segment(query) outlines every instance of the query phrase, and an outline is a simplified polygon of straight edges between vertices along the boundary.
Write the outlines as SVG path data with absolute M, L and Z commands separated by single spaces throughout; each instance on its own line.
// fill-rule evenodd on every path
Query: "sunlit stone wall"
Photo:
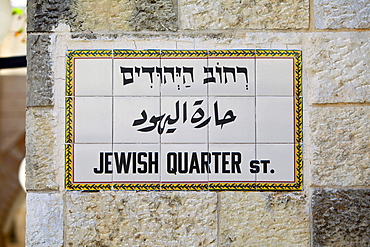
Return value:
M 370 124 L 370 5 L 369 1 L 327 0 L 298 0 L 262 1 L 242 0 L 238 1 L 174 0 L 100 1 L 78 0 L 54 1 L 28 0 L 28 82 L 27 105 L 27 246 L 366 246 L 370 245 Z M 241 49 L 262 48 L 303 50 L 304 136 L 304 191 L 294 192 L 134 192 L 102 191 L 92 192 L 66 191 L 64 185 L 64 97 L 66 49 L 96 49 L 112 49 Z

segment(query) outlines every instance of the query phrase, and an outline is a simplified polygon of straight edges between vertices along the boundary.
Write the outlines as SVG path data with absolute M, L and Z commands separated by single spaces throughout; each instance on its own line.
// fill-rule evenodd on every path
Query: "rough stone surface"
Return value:
M 72 22 L 76 17 L 73 10 L 75 5 L 75 0 L 56 0 L 52 1 L 42 0 L 28 0 L 27 5 L 27 22 L 27 32 L 36 32 L 40 31 L 44 32 L 46 31 L 50 31 L 57 26 L 60 21 L 68 23 Z
M 177 4 L 176 0 L 136 0 L 135 3 L 135 9 L 132 17 L 130 21 L 131 26 L 133 27 L 135 31 L 147 30 L 158 31 L 177 31 Z
M 76 19 L 72 25 L 72 30 L 77 31 L 101 31 L 124 30 L 134 30 L 130 22 L 131 18 L 133 18 L 135 1 L 124 0 L 114 1 L 107 0 L 99 1 L 79 0 L 76 5 L 76 7 L 74 10 L 76 14 Z
M 312 199 L 313 234 L 313 246 L 370 246 L 370 189 L 332 190 L 319 189 L 314 191 Z
M 217 234 L 217 218 L 216 214 L 217 194 L 210 192 L 120 192 L 114 191 L 93 193 L 82 192 L 68 192 L 66 198 L 67 212 L 65 228 L 66 234 L 66 246 L 216 246 Z
M 57 27 L 59 23 L 65 23 L 69 25 L 72 31 L 86 31 L 90 32 L 109 31 L 139 31 L 143 30 L 162 31 L 177 31 L 177 4 L 176 0 L 139 0 L 135 1 L 125 0 L 112 1 L 108 0 L 99 1 L 81 0 L 52 1 L 38 0 L 28 0 L 28 32 L 51 31 Z
M 363 32 L 359 33 L 351 32 L 342 32 L 340 33 L 315 33 L 308 35 L 306 46 L 307 50 L 303 54 L 308 78 L 308 87 L 309 103 L 334 103 L 343 102 L 347 103 L 362 102 L 370 102 L 370 70 L 369 66 L 370 62 L 370 32 Z
M 125 0 L 112 1 L 108 0 L 92 2 L 88 0 L 79 0 L 74 11 L 77 17 L 76 20 L 71 23 L 72 30 L 79 31 L 90 31 L 94 32 L 99 31 L 140 31 L 144 30 L 159 31 L 177 31 L 177 5 L 175 0 L 139 0 L 135 1 Z
M 26 106 L 50 106 L 54 104 L 53 95 L 53 74 L 51 58 L 51 54 L 49 50 L 49 47 L 51 43 L 50 35 L 34 35 L 30 34 L 32 35 L 28 35 L 27 42 L 27 64 L 27 99 Z
M 220 193 L 219 234 L 219 246 L 310 246 L 309 218 L 308 201 L 306 196 L 303 192 L 289 193 L 285 192 L 281 193 L 274 193 L 266 192 L 262 193 L 244 192 L 225 192 Z
M 59 194 L 43 193 L 27 193 L 27 212 L 26 235 L 26 246 L 38 247 L 51 246 L 59 247 L 63 246 L 63 197 Z
M 26 176 L 26 187 L 28 191 L 53 190 L 59 190 L 59 185 L 56 178 L 58 171 L 63 165 L 57 167 L 55 163 L 54 148 L 56 144 L 55 137 L 56 120 L 51 107 L 36 107 L 34 108 L 28 108 L 26 114 Z
M 260 1 L 248 0 L 237 1 L 231 0 L 217 0 L 213 1 L 195 0 L 179 0 L 179 9 L 180 29 L 200 30 L 217 29 L 307 29 L 309 26 L 309 0 L 273 0 L 275 1 L 265 0 Z
M 367 0 L 349 1 L 351 0 L 316 0 L 314 5 L 315 15 L 315 24 L 316 28 L 323 29 L 338 29 L 342 28 L 355 29 L 370 28 L 370 2 Z
M 328 186 L 370 186 L 370 140 L 369 136 L 370 130 L 370 106 L 356 106 L 344 105 L 346 106 L 318 107 L 312 108 L 309 112 L 309 127 L 311 144 L 307 148 L 310 166 L 313 185 Z

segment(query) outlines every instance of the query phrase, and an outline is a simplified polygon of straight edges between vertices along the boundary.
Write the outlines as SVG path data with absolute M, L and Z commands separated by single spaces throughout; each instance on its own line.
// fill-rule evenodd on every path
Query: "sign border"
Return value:
M 90 50 L 87 49 L 83 50 L 67 50 L 66 61 L 65 109 L 65 186 L 66 190 L 82 190 L 89 191 L 110 190 L 149 191 L 153 190 L 158 191 L 231 191 L 296 191 L 303 190 L 303 107 L 302 84 L 302 52 L 298 50 L 253 49 L 227 50 L 127 50 L 119 49 L 115 50 L 101 49 Z M 289 57 L 294 59 L 294 94 L 295 142 L 295 182 L 293 183 L 238 183 L 230 182 L 224 183 L 220 182 L 198 183 L 108 183 L 73 183 L 73 165 L 74 161 L 73 156 L 74 144 L 74 58 L 99 58 L 140 57 L 144 58 L 155 57 L 161 57 L 161 51 L 164 57 L 202 57 L 206 54 L 210 57 L 254 57 L 256 58 Z

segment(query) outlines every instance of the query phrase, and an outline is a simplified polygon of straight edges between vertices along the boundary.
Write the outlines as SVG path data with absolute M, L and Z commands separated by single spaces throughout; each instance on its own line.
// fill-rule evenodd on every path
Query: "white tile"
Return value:
M 89 183 L 112 182 L 113 174 L 113 169 L 112 144 L 74 144 L 74 149 L 73 156 L 74 154 L 73 167 L 73 181 L 81 183 L 85 182 Z
M 188 96 L 207 95 L 207 84 L 204 84 L 204 79 L 206 78 L 206 74 L 204 73 L 204 69 L 207 65 L 207 57 L 202 58 L 161 58 L 161 66 L 163 70 L 163 82 L 161 88 L 161 96 Z
M 160 183 L 160 144 L 113 144 L 114 167 L 113 182 L 118 183 Z
M 164 117 L 161 123 L 161 127 L 164 128 L 161 138 L 162 143 L 207 143 L 208 125 L 212 122 L 208 115 L 208 103 L 206 97 L 162 97 L 161 102 L 161 113 Z
M 114 100 L 113 139 L 113 143 L 159 143 L 160 137 L 158 130 L 160 125 L 159 121 L 151 121 L 152 118 L 155 119 L 160 117 L 160 97 L 114 97 L 113 102 Z
M 113 61 L 114 80 L 113 85 L 113 94 L 116 96 L 159 96 L 160 92 L 160 83 L 161 79 L 159 71 L 160 71 L 160 58 L 146 58 L 140 57 L 138 58 L 114 58 Z
M 294 62 L 293 58 L 256 58 L 256 79 L 257 95 L 272 96 L 293 96 L 294 82 Z
M 250 161 L 255 159 L 255 144 L 210 144 L 209 148 L 211 155 L 211 161 L 210 165 L 211 171 L 209 179 L 210 182 L 222 182 L 241 182 L 246 183 L 251 182 L 251 183 L 255 182 L 255 174 L 250 172 Z
M 208 66 L 213 73 L 213 76 L 210 72 L 208 75 L 216 81 L 208 83 L 209 91 L 209 95 L 224 96 L 230 96 L 234 95 L 243 96 L 253 96 L 255 93 L 255 58 L 253 57 L 240 58 L 210 57 L 208 61 Z
M 75 96 L 107 96 L 112 95 L 112 58 L 75 58 L 74 76 L 75 90 Z
M 212 119 L 209 125 L 209 139 L 210 143 L 255 143 L 255 99 L 252 97 L 209 97 L 209 111 Z
M 294 102 L 293 97 L 257 97 L 256 102 L 256 113 L 257 143 L 294 143 Z
M 294 152 L 295 144 L 257 144 L 256 148 L 257 152 L 256 160 L 258 160 L 260 164 L 256 164 L 260 169 L 258 174 L 257 172 L 257 182 L 294 182 L 295 176 L 295 163 Z
M 112 98 L 108 97 L 75 97 L 75 104 L 74 115 L 75 123 L 74 127 L 75 143 L 112 143 Z
M 161 182 L 164 183 L 168 182 L 179 183 L 190 183 L 194 182 L 201 183 L 208 183 L 208 175 L 207 166 L 202 166 L 202 152 L 207 153 L 208 151 L 207 144 L 161 144 Z

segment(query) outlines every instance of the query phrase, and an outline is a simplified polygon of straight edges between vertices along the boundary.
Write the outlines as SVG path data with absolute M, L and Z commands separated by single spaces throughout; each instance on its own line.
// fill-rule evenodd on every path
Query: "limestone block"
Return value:
M 213 192 L 122 192 L 112 191 L 110 192 L 67 192 L 66 199 L 67 206 L 66 227 L 66 246 L 216 246 L 217 232 L 217 218 L 216 213 L 217 195 Z
M 308 99 L 309 103 L 335 103 L 342 102 L 346 103 L 361 102 L 370 102 L 370 70 L 369 66 L 370 62 L 370 46 L 369 42 L 370 36 L 370 32 L 354 33 L 356 32 L 324 33 L 320 32 L 308 35 L 306 47 L 307 47 L 306 53 L 304 53 L 305 69 L 308 79 Z
M 316 0 L 314 5 L 315 15 L 315 24 L 316 28 L 323 29 L 339 29 L 343 28 L 354 29 L 359 29 L 370 28 L 370 2 L 367 0 L 352 1 L 348 0 Z
M 314 191 L 312 198 L 313 242 L 313 246 L 370 246 L 370 189 L 360 189 L 338 190 L 333 189 L 329 190 L 320 189 Z
M 55 163 L 54 147 L 56 144 L 55 140 L 56 136 L 55 132 L 56 126 L 56 119 L 53 113 L 53 109 L 49 107 L 35 107 L 33 108 L 28 108 L 26 114 L 26 187 L 28 191 L 43 190 L 59 190 L 59 185 L 57 179 L 58 168 Z
M 75 6 L 77 7 L 74 10 L 77 16 L 75 21 L 72 25 L 72 31 L 99 31 L 122 30 L 134 30 L 130 25 L 130 20 L 133 16 L 134 6 L 135 1 L 123 0 L 116 1 L 104 0 L 100 1 L 78 0 Z
M 311 143 L 304 149 L 310 152 L 307 156 L 309 160 L 313 185 L 324 186 L 366 186 L 370 185 L 370 140 L 369 136 L 370 130 L 370 106 L 348 106 L 315 107 L 308 111 L 309 123 L 308 129 L 310 130 L 309 138 Z
M 219 246 L 310 246 L 310 238 L 308 201 L 306 195 L 302 192 L 286 193 L 288 192 L 265 192 L 261 193 L 255 192 L 225 192 L 220 193 L 219 232 Z
M 60 194 L 48 193 L 27 193 L 27 212 L 26 235 L 26 246 L 33 247 L 37 247 L 52 246 L 59 247 L 63 246 L 63 199 Z
M 147 30 L 160 31 L 177 31 L 177 0 L 157 0 L 153 1 L 147 0 L 136 0 L 135 3 L 135 7 L 134 16 L 130 19 L 131 25 L 135 31 Z
M 87 31 L 139 31 L 143 30 L 164 31 L 177 31 L 177 8 L 175 0 L 155 0 L 157 1 L 141 0 L 134 1 L 126 0 L 112 1 L 108 0 L 98 1 L 82 0 L 78 0 L 76 6 L 75 13 L 77 17 L 75 21 L 72 24 L 72 30 Z
M 60 21 L 64 21 L 65 23 L 69 23 L 75 19 L 74 8 L 76 0 L 49 1 L 45 0 L 27 0 L 27 31 L 30 32 L 46 31 L 50 31 L 57 26 Z
M 53 75 L 51 54 L 49 50 L 49 47 L 51 43 L 51 39 L 49 35 L 38 35 L 30 34 L 27 38 L 27 95 L 27 99 L 26 106 L 50 106 L 54 104 L 53 95 Z
M 52 31 L 62 22 L 69 25 L 72 31 L 88 31 L 92 32 L 107 31 L 139 31 L 143 30 L 164 31 L 177 31 L 177 5 L 176 0 L 158 0 L 154 1 L 146 0 L 139 0 L 135 1 L 125 0 L 112 1 L 108 0 L 97 1 L 83 0 L 49 1 L 41 0 L 29 0 L 28 5 L 30 10 L 28 13 L 28 32 L 47 31 Z
M 309 0 L 289 0 L 273 1 L 265 0 L 261 1 L 245 0 L 240 1 L 226 0 L 205 1 L 203 0 L 179 0 L 179 9 L 180 29 L 201 30 L 228 29 L 308 29 L 309 25 Z

